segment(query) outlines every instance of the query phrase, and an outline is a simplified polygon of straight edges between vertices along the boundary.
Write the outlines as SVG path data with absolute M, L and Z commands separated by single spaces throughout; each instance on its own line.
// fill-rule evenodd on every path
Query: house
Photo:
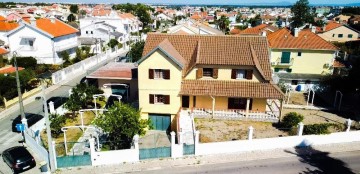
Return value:
M 151 119 L 157 130 L 170 130 L 170 125 L 174 126 L 174 118 L 180 111 L 185 111 L 216 115 L 219 111 L 224 112 L 228 111 L 236 114 L 236 115 L 250 118 L 253 114 L 258 114 L 264 117 L 277 117 L 279 113 L 270 112 L 267 108 L 267 99 L 283 99 L 283 94 L 275 85 L 271 83 L 271 72 L 269 60 L 270 57 L 266 37 L 254 36 L 187 35 L 159 34 L 150 33 L 147 38 L 143 52 L 143 56 L 138 62 L 139 107 L 141 110 L 141 116 L 145 119 Z
M 360 24 L 360 15 L 354 15 L 353 17 L 349 19 L 349 24 L 354 25 L 358 24 L 359 22 Z
M 265 24 L 261 24 L 255 27 L 247 28 L 244 30 L 234 29 L 229 32 L 233 34 L 244 35 L 261 35 L 265 36 L 274 32 L 278 30 L 278 28 L 270 25 Z
M 202 34 L 219 35 L 223 35 L 225 34 L 221 31 L 217 29 L 211 27 L 200 22 L 193 20 L 187 20 L 189 21 L 184 21 L 180 22 L 180 24 L 168 28 L 167 33 L 174 34 Z
M 332 65 L 338 50 L 338 48 L 315 34 L 315 27 L 312 27 L 312 31 L 308 29 L 300 30 L 297 28 L 292 32 L 286 28 L 281 29 L 267 36 L 271 52 L 271 67 L 279 79 L 274 81 L 279 81 L 291 85 L 295 89 L 299 84 L 298 90 L 307 90 L 307 88 L 313 86 L 310 84 L 315 84 L 319 81 L 319 77 L 332 73 Z M 282 74 L 287 72 L 285 81 L 282 81 L 281 76 L 286 76 Z
M 49 18 L 35 19 L 34 18 L 30 19 L 29 23 L 22 21 L 20 22 L 18 27 L 12 30 L 6 34 L 8 41 L 10 49 L 10 54 L 16 51 L 17 55 L 23 57 L 31 56 L 37 59 L 38 64 L 60 64 L 64 61 L 61 57 L 61 52 L 66 51 L 72 56 L 75 56 L 75 51 L 79 44 L 78 43 L 77 34 L 78 30 L 66 24 L 59 20 L 54 17 Z
M 6 33 L 18 27 L 19 25 L 18 23 L 12 22 L 0 21 L 0 41 L 2 45 L 8 46 L 8 40 L 6 36 Z
M 105 96 L 111 96 L 111 94 L 119 95 L 123 96 L 122 97 L 121 101 L 129 103 L 133 103 L 138 101 L 138 89 L 137 68 L 134 63 L 111 62 L 95 71 L 86 77 L 89 81 L 94 80 L 99 89 L 103 89 Z
M 345 42 L 349 41 L 358 40 L 360 36 L 360 32 L 355 29 L 345 24 L 341 24 L 336 22 L 329 22 L 329 23 L 321 29 L 318 33 L 319 36 L 325 40 L 331 42 Z

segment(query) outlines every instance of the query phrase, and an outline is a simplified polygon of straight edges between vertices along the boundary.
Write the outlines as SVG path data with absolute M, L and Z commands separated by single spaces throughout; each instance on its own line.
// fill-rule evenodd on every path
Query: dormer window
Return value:
M 253 75 L 253 70 L 239 69 L 232 69 L 231 78 L 232 79 L 246 79 L 251 80 Z
M 162 69 L 149 69 L 149 79 L 170 79 L 170 70 Z
M 211 68 L 204 68 L 203 71 L 203 76 L 206 77 L 212 77 L 213 75 L 213 69 Z

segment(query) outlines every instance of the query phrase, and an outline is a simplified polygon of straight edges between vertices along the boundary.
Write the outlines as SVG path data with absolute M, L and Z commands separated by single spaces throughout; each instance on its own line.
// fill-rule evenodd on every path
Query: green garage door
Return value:
M 154 130 L 160 130 L 165 131 L 170 129 L 171 117 L 170 115 L 162 114 L 149 114 L 149 119 L 150 119 Z

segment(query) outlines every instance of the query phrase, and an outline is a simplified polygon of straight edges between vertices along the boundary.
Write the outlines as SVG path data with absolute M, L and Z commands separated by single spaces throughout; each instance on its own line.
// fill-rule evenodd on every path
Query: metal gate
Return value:
M 183 155 L 194 155 L 195 153 L 195 145 L 193 144 L 188 144 L 190 145 L 184 144 L 183 145 Z
M 56 158 L 57 162 L 57 167 L 60 168 L 83 166 L 92 165 L 90 151 L 90 144 L 87 142 L 70 142 L 66 143 L 68 149 L 72 149 L 70 151 L 66 153 L 65 151 L 65 147 L 64 143 L 62 143 L 56 144 L 55 148 L 57 156 Z
M 139 156 L 140 160 L 145 159 L 158 158 L 162 158 L 171 157 L 171 148 L 170 135 L 163 131 L 148 131 L 147 135 L 139 139 Z
M 191 155 L 195 154 L 195 150 L 194 139 L 195 138 L 193 132 L 189 132 L 191 131 L 183 133 L 182 139 L 183 145 L 183 155 Z
M 162 114 L 149 114 L 149 118 L 151 121 L 152 126 L 154 130 L 159 130 L 166 131 L 170 129 L 171 120 L 171 116 L 170 115 Z

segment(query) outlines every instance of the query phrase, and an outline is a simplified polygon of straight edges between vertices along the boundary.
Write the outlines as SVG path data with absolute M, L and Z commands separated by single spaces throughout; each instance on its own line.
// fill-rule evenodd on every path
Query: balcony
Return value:
M 282 62 L 280 57 L 278 58 L 277 58 L 275 62 L 271 62 L 271 65 L 274 66 L 292 66 L 294 62 L 294 58 L 290 58 L 290 61 L 288 62 Z
M 60 45 L 55 44 L 55 50 L 56 52 L 60 52 L 66 50 L 76 47 L 80 46 L 80 42 L 79 42 L 76 40 L 75 42 L 71 42 L 64 44 L 63 43 Z

